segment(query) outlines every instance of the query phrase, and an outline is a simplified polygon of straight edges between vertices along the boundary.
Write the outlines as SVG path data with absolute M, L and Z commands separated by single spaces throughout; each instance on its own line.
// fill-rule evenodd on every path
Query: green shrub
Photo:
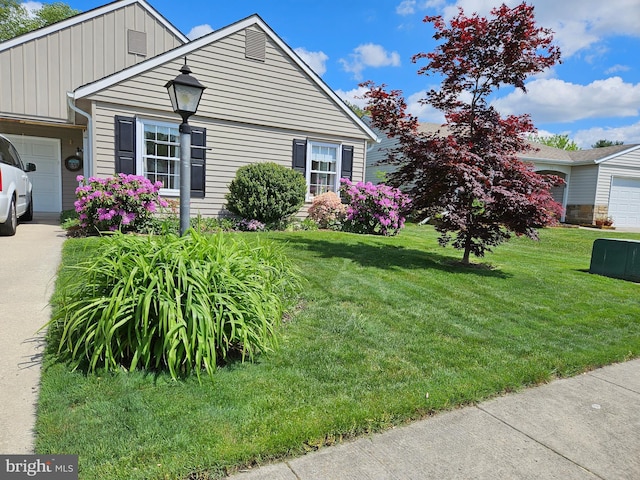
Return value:
M 70 362 L 73 368 L 116 370 L 122 368 L 168 369 L 173 379 L 195 371 L 199 379 L 202 368 L 211 376 L 217 365 L 233 355 L 252 360 L 257 354 L 272 350 L 277 345 L 276 330 L 299 285 L 298 276 L 280 249 L 270 244 L 255 244 L 251 246 L 222 234 L 209 238 L 191 230 L 187 236 L 128 236 L 118 233 L 102 239 L 98 257 L 77 267 L 77 273 L 56 300 L 50 325 L 54 341 L 58 341 L 58 359 Z
M 60 214 L 60 222 L 62 226 L 63 226 L 68 223 L 79 223 L 79 214 L 74 210 L 76 209 L 72 209 L 70 210 L 63 210 Z
M 283 166 L 272 163 L 256 163 L 239 168 L 234 179 L 229 186 L 229 192 L 226 196 L 228 210 L 239 217 L 249 220 L 257 220 L 266 224 L 271 224 L 281 222 L 297 212 L 304 203 L 306 191 L 306 183 L 304 178 L 301 174 Z
M 300 219 L 296 219 L 287 226 L 285 230 L 288 231 L 314 231 L 319 229 L 318 223 L 310 218 L 306 218 L 301 220 Z

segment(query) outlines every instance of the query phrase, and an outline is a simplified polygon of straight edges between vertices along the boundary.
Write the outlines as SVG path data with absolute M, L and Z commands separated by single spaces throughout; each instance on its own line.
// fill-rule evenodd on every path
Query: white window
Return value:
M 341 167 L 341 146 L 336 144 L 323 143 L 314 141 L 307 141 L 307 150 L 306 161 L 307 183 L 309 186 L 309 194 L 312 196 L 319 195 L 331 191 L 338 192 L 340 187 L 339 183 Z
M 152 121 L 144 119 L 137 119 L 138 139 L 137 172 L 153 182 L 160 181 L 162 185 L 160 193 L 166 195 L 179 195 L 180 183 L 179 177 L 180 165 L 180 151 L 179 144 L 180 136 L 178 125 Z

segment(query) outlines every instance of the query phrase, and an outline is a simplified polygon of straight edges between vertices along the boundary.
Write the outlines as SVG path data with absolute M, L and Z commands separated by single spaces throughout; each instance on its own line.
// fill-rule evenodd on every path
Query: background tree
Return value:
M 346 100 L 344 100 L 345 104 L 360 118 L 363 118 L 367 113 L 366 109 L 364 109 L 355 104 L 352 103 Z
M 564 150 L 573 151 L 580 150 L 580 147 L 572 140 L 570 140 L 568 135 L 555 134 L 551 136 L 543 136 L 531 135 L 527 138 L 533 142 L 543 144 L 552 147 Z
M 622 141 L 612 141 L 604 139 L 600 139 L 602 140 L 599 140 L 590 147 L 595 148 L 600 148 L 612 146 L 622 145 L 625 143 Z
M 366 81 L 368 108 L 374 125 L 397 139 L 399 146 L 389 152 L 388 162 L 398 166 L 389 176 L 389 182 L 396 186 L 404 185 L 411 197 L 414 207 L 437 219 L 435 228 L 441 234 L 439 241 L 443 246 L 452 242 L 453 246 L 464 251 L 463 263 L 467 264 L 471 253 L 480 257 L 493 246 L 509 239 L 512 233 L 537 238 L 536 228 L 551 224 L 561 211 L 561 206 L 554 202 L 549 192 L 550 187 L 563 182 L 558 178 L 538 175 L 516 155 L 529 147 L 524 134 L 536 131 L 528 115 L 503 117 L 487 103 L 489 96 L 499 87 L 512 86 L 526 91 L 524 82 L 529 75 L 540 73 L 560 60 L 560 50 L 552 44 L 552 31 L 536 26 L 532 6 L 523 3 L 511 9 L 504 5 L 491 11 L 492 18 L 479 17 L 476 13 L 467 18 L 461 8 L 447 26 L 441 16 L 427 16 L 424 21 L 433 24 L 436 32 L 433 38 L 444 41 L 431 53 L 419 53 L 413 57 L 414 63 L 425 58 L 428 63 L 417 72 L 423 75 L 440 74 L 444 77 L 440 90 L 430 90 L 422 101 L 445 113 L 447 133 L 423 134 L 417 131 L 418 119 L 406 113 L 406 103 L 400 91 L 386 91 L 384 87 Z
M 49 4 L 43 4 L 41 8 L 30 12 L 23 3 L 16 0 L 0 0 L 0 42 L 7 40 L 31 31 L 60 21 L 80 13 L 80 11 L 72 8 L 68 5 L 62 2 L 56 2 Z

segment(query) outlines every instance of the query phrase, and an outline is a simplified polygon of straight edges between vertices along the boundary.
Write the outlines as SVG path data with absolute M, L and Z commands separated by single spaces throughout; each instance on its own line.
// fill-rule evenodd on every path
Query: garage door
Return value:
M 640 227 L 640 179 L 634 178 L 614 177 L 612 181 L 609 204 L 609 215 L 614 219 L 614 226 L 621 227 Z
M 31 162 L 35 164 L 37 168 L 35 172 L 30 172 L 29 176 L 33 185 L 33 191 L 34 211 L 39 212 L 60 212 L 62 208 L 62 196 L 60 143 L 59 139 L 11 135 L 6 135 L 19 152 L 23 163 Z

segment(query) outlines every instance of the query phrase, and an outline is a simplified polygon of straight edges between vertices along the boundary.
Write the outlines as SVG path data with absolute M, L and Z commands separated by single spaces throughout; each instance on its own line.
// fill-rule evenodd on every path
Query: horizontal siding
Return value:
M 256 124 L 273 128 L 293 129 L 305 132 L 365 138 L 365 134 L 341 108 L 337 105 L 275 44 L 267 38 L 266 62 L 245 59 L 245 32 L 241 31 L 214 42 L 190 54 L 187 61 L 195 76 L 206 88 L 198 112 L 198 116 L 234 122 Z M 182 64 L 182 59 L 177 59 L 96 93 L 88 98 L 93 100 L 138 107 L 143 109 L 170 110 L 170 105 L 164 84 L 175 76 Z
M 273 162 L 287 167 L 291 167 L 293 139 L 307 138 L 305 132 L 288 129 L 271 128 L 243 123 L 215 120 L 202 121 L 198 118 L 189 122 L 193 125 L 207 128 L 207 146 L 213 150 L 207 151 L 206 172 L 206 195 L 204 199 L 192 199 L 191 205 L 192 215 L 217 216 L 224 212 L 225 198 L 229 184 L 235 176 L 237 169 L 247 164 L 259 162 Z M 153 115 L 153 111 L 142 111 L 107 105 L 95 105 L 95 139 L 94 148 L 96 165 L 95 174 L 102 177 L 113 175 L 115 167 L 114 154 L 114 115 L 134 116 L 138 114 L 145 118 L 149 115 Z M 354 180 L 362 180 L 364 175 L 364 161 L 365 141 L 343 136 L 323 136 L 313 136 L 314 139 L 334 142 L 354 146 Z M 176 122 L 175 116 L 155 118 L 159 121 Z
M 612 177 L 625 177 L 640 178 L 640 160 L 633 166 L 621 166 L 613 165 L 608 162 L 601 164 L 598 179 L 598 184 L 596 194 L 596 205 L 608 205 L 609 201 Z
M 602 163 L 601 162 L 601 166 L 629 167 L 636 168 L 640 167 L 640 148 L 626 154 L 615 157 Z
M 377 129 L 373 130 L 381 140 L 380 143 L 373 145 L 370 150 L 366 152 L 366 166 L 365 181 L 375 183 L 379 183 L 382 181 L 380 177 L 381 173 L 389 173 L 394 171 L 397 167 L 393 165 L 376 165 L 376 163 L 387 158 L 388 156 L 388 150 L 396 147 L 399 143 L 397 139 L 390 138 L 383 132 Z
M 608 205 L 609 201 L 612 177 L 625 177 L 640 178 L 640 148 L 631 152 L 613 158 L 600 164 L 600 168 L 598 180 L 598 185 L 596 193 L 596 204 L 601 205 Z
M 138 4 L 133 4 L 14 47 L 0 53 L 2 95 L 0 95 L 0 113 L 67 120 L 67 105 L 66 92 L 120 70 L 182 44 L 181 40 L 174 35 Z M 127 28 L 147 32 L 147 56 L 132 55 L 127 52 Z
M 594 205 L 598 174 L 598 166 L 581 166 L 573 167 L 571 173 L 569 185 L 569 189 L 567 205 Z

